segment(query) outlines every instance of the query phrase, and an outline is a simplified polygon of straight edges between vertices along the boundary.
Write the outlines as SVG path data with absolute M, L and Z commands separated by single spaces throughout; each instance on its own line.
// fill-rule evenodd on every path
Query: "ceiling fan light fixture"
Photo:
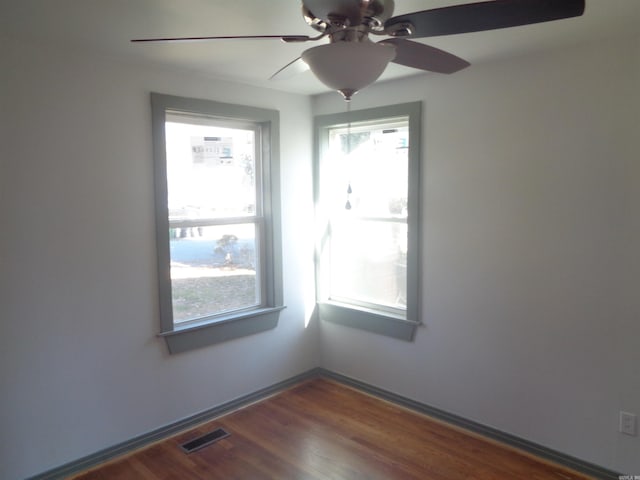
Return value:
M 394 59 L 397 50 L 392 45 L 381 43 L 374 43 L 368 40 L 360 42 L 340 41 L 311 48 L 302 53 L 301 57 L 320 81 L 331 89 L 339 91 L 347 102 L 358 91 L 376 81 L 383 72 L 390 61 Z

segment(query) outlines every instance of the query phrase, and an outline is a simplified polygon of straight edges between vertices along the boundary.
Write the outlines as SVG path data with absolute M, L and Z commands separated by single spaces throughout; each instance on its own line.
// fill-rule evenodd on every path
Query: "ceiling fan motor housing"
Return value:
M 303 16 L 306 22 L 314 29 L 323 32 L 332 27 L 352 27 L 360 25 L 365 25 L 373 30 L 382 30 L 385 22 L 393 15 L 395 4 L 394 0 L 302 0 L 302 6 Z

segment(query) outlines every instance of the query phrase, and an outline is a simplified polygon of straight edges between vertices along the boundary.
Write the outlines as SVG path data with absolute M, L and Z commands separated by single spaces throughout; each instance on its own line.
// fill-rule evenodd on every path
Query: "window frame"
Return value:
M 420 183 L 422 102 L 407 103 L 318 116 L 314 117 L 314 197 L 319 236 L 316 247 L 316 294 L 319 318 L 326 321 L 407 341 L 412 341 L 418 326 L 421 325 L 420 278 L 421 253 L 420 210 L 421 204 Z M 328 215 L 324 212 L 321 195 L 322 169 L 322 160 L 328 148 L 329 134 L 330 128 L 351 123 L 383 121 L 404 116 L 408 121 L 409 139 L 408 162 L 407 268 L 407 306 L 405 315 L 397 315 L 390 311 L 385 311 L 351 303 L 340 302 L 329 299 L 328 279 L 330 272 L 324 249 L 329 240 L 330 226 Z
M 155 196 L 156 237 L 158 266 L 158 280 L 160 327 L 159 335 L 165 339 L 170 353 L 177 353 L 218 343 L 273 329 L 277 326 L 280 311 L 284 309 L 282 279 L 282 256 L 280 215 L 279 126 L 279 112 L 275 110 L 162 94 L 153 92 L 151 98 Z M 180 324 L 174 324 L 173 316 L 170 268 L 170 251 L 165 124 L 167 113 L 189 114 L 209 117 L 226 122 L 242 122 L 259 126 L 259 142 L 261 150 L 261 188 L 257 188 L 256 195 L 261 195 L 262 217 L 260 228 L 262 233 L 259 239 L 262 261 L 259 281 L 262 289 L 261 305 L 205 317 Z

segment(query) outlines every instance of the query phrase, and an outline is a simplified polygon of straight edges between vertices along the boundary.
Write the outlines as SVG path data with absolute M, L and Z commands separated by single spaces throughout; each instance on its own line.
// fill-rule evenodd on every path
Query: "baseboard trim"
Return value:
M 318 374 L 354 388 L 360 391 L 423 414 L 518 449 L 571 469 L 602 480 L 619 480 L 622 474 L 583 460 L 557 451 L 502 431 L 428 405 L 371 385 L 361 381 L 324 369 L 320 367 Z
M 121 443 L 31 477 L 26 480 L 59 480 L 80 473 L 119 456 L 126 454 L 240 408 L 261 400 L 306 380 L 319 376 L 334 380 L 363 392 L 478 434 L 532 454 L 538 457 L 602 480 L 619 480 L 621 474 L 535 443 L 414 400 L 332 371 L 318 367 L 218 406 L 206 410 L 164 426 Z
M 143 447 L 191 428 L 237 409 L 266 398 L 281 391 L 291 387 L 303 381 L 320 375 L 321 369 L 315 368 L 267 387 L 212 408 L 203 411 L 133 438 L 129 440 L 104 449 L 97 452 L 28 478 L 27 480 L 61 480 L 90 469 L 100 464 Z

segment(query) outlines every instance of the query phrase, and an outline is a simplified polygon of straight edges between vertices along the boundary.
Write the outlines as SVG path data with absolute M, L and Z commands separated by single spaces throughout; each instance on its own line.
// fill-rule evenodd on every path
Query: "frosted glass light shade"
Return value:
M 341 92 L 347 101 L 356 92 L 377 80 L 388 64 L 396 55 L 395 48 L 392 44 L 374 43 L 370 41 L 358 42 L 340 41 L 311 48 L 302 53 L 301 57 L 320 81 L 330 88 Z

